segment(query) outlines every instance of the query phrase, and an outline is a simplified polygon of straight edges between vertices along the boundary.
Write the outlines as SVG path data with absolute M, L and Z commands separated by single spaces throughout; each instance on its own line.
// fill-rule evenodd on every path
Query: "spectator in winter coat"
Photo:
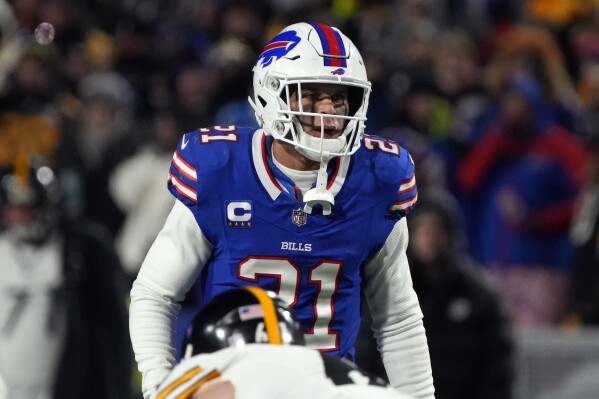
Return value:
M 516 79 L 508 85 L 498 101 L 495 117 L 489 122 L 481 138 L 461 162 L 457 171 L 457 180 L 464 196 L 461 204 L 465 212 L 470 248 L 476 259 L 487 267 L 500 284 L 513 318 L 518 324 L 531 325 L 555 324 L 563 315 L 567 292 L 568 271 L 572 258 L 572 247 L 568 237 L 568 232 L 574 210 L 574 205 L 582 183 L 582 175 L 588 161 L 588 152 L 582 142 L 573 133 L 554 123 L 554 116 L 547 106 L 547 98 L 538 82 L 530 78 Z
M 436 190 L 419 196 L 419 204 L 408 219 L 411 233 L 407 251 L 414 288 L 421 302 L 430 350 L 432 369 L 435 382 L 435 398 L 440 399 L 510 399 L 514 375 L 513 352 L 514 344 L 511 334 L 511 327 L 500 297 L 465 251 L 460 220 L 459 208 L 454 198 L 449 192 Z M 372 320 L 364 310 L 362 326 L 356 349 L 356 363 L 364 369 L 385 379 L 385 372 L 370 330 Z
M 578 199 L 578 204 L 570 236 L 574 246 L 574 259 L 571 280 L 571 288 L 569 310 L 571 316 L 568 321 L 586 325 L 599 325 L 599 133 L 591 140 L 592 160 L 583 189 Z
M 459 226 L 459 209 L 452 195 L 442 192 L 431 192 L 428 196 L 419 198 L 419 205 L 408 219 L 411 235 L 408 253 L 414 286 L 422 306 L 430 351 L 437 399 L 475 398 L 480 399 L 505 399 L 511 397 L 513 374 L 513 343 L 508 320 L 498 293 L 489 285 L 475 263 L 463 249 L 462 231 Z

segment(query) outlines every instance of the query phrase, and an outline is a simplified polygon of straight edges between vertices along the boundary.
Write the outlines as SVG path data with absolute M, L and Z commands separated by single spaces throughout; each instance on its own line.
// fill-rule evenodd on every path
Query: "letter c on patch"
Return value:
M 251 208 L 251 204 L 248 202 L 230 202 L 227 206 L 227 216 L 228 220 L 235 222 L 246 222 L 250 220 L 252 216 Z

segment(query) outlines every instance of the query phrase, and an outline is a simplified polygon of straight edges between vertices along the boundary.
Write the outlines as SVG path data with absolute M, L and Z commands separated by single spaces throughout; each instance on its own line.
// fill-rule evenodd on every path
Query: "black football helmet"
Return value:
M 18 163 L 9 168 L 0 168 L 0 207 L 4 212 L 10 207 L 17 207 L 39 210 L 39 216 L 34 220 L 12 222 L 2 218 L 3 223 L 11 235 L 19 241 L 27 241 L 33 243 L 41 243 L 48 237 L 58 220 L 60 197 L 60 190 L 58 180 L 52 169 L 46 165 L 45 159 L 36 155 L 32 155 L 27 162 L 22 164 Z
M 273 293 L 257 287 L 244 287 L 229 290 L 216 296 L 198 312 L 187 332 L 184 344 L 186 357 L 202 353 L 211 353 L 227 347 L 239 347 L 251 343 L 264 343 L 276 345 L 304 345 L 303 333 L 292 309 Z

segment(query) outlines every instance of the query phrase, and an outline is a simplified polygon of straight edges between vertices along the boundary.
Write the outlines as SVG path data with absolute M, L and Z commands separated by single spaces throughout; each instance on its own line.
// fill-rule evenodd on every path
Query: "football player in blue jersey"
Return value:
M 365 294 L 373 319 L 373 329 L 391 385 L 417 398 L 434 398 L 434 393 L 428 349 L 419 303 L 412 286 L 406 254 L 408 234 L 405 216 L 418 200 L 413 163 L 407 151 L 394 142 L 363 134 L 370 87 L 362 58 L 353 43 L 337 29 L 321 23 L 297 23 L 286 28 L 266 45 L 254 68 L 252 103 L 260 129 L 225 126 L 202 128 L 184 135 L 175 151 L 169 173 L 168 186 L 177 201 L 146 258 L 131 291 L 130 330 L 146 398 L 154 397 L 156 388 L 181 355 L 182 335 L 197 309 L 217 294 L 236 286 L 258 286 L 275 292 L 293 308 L 302 326 L 307 345 L 336 356 L 353 359 L 354 345 L 360 325 L 361 292 Z

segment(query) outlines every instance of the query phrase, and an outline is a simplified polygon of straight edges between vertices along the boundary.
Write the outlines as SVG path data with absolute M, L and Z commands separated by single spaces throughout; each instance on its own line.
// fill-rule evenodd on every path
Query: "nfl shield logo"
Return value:
M 297 210 L 293 210 L 292 220 L 295 225 L 299 227 L 305 225 L 307 221 L 308 215 L 306 212 L 304 212 L 302 208 L 298 208 Z

